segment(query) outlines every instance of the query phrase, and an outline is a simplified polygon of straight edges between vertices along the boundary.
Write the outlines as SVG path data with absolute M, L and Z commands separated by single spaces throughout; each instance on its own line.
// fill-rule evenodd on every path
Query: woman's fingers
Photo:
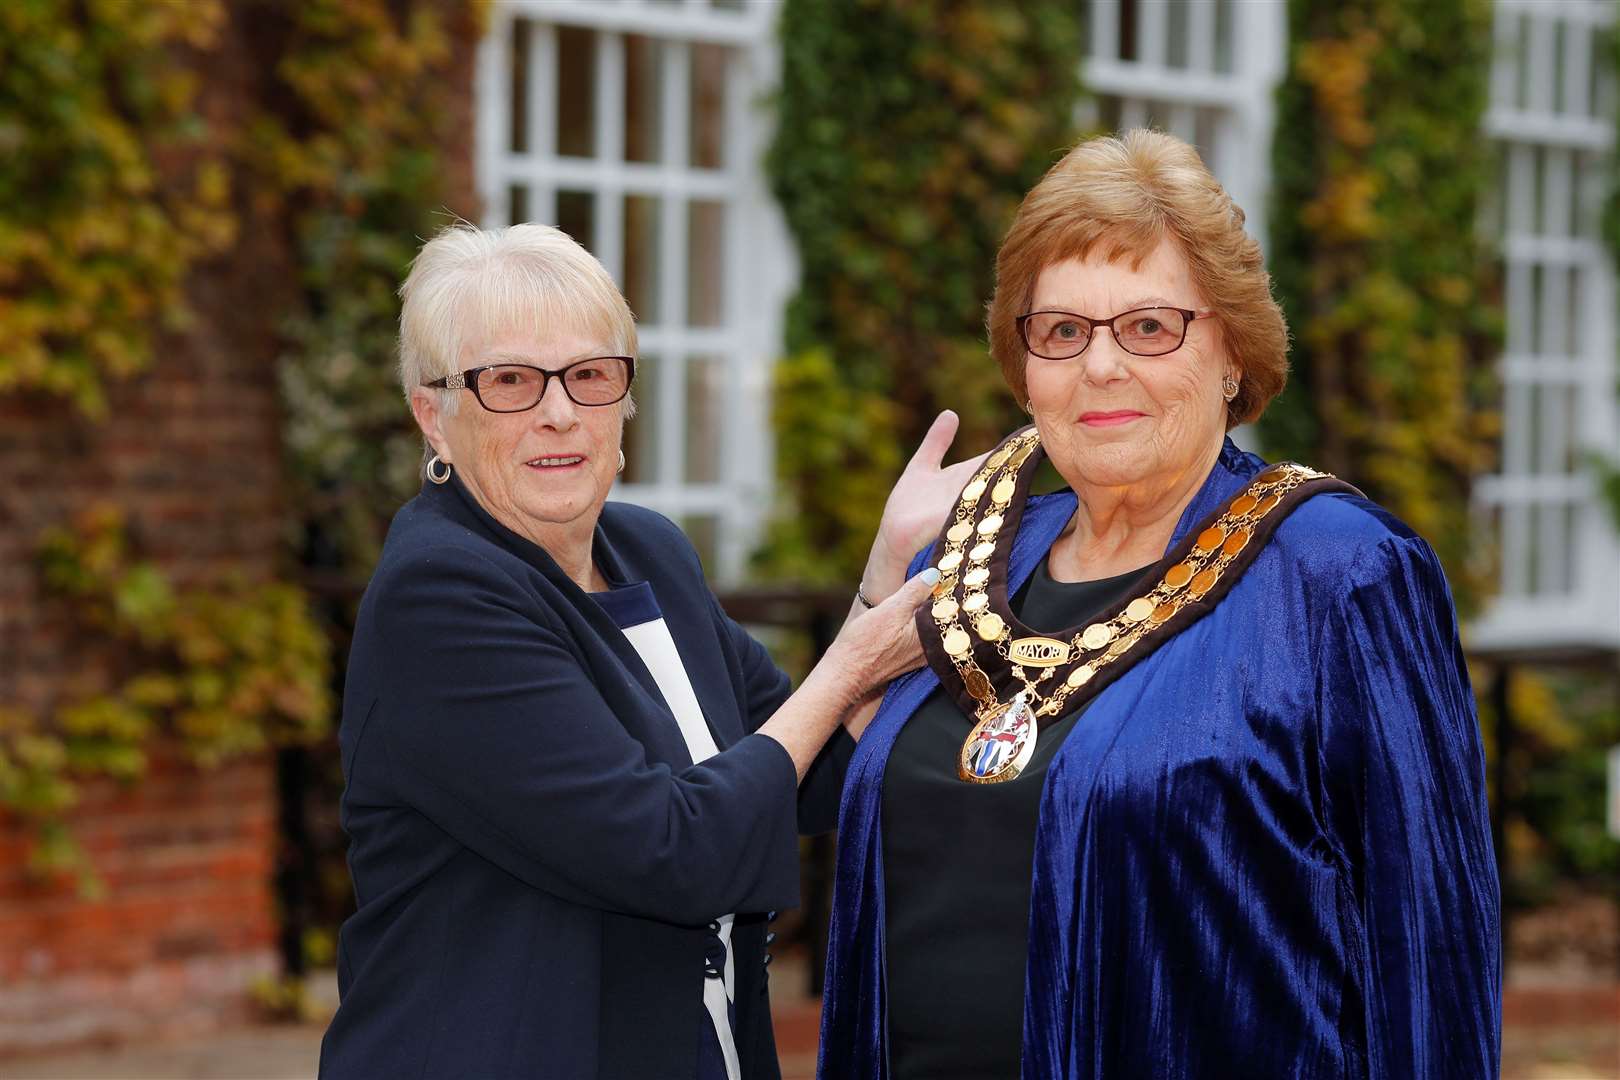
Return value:
M 939 471 L 946 452 L 956 437 L 959 426 L 959 417 L 954 411 L 947 409 L 938 414 L 908 464 L 907 469 L 923 467 Z
M 881 638 L 871 643 L 880 659 L 880 678 L 886 681 L 922 665 L 923 653 L 915 627 L 915 612 L 930 596 L 933 588 L 940 578 L 940 571 L 935 567 L 928 567 L 908 580 L 871 613 Z
M 937 567 L 929 566 L 909 579 L 890 597 L 885 600 L 879 607 L 887 607 L 894 604 L 908 621 L 910 616 L 929 594 L 942 575 Z

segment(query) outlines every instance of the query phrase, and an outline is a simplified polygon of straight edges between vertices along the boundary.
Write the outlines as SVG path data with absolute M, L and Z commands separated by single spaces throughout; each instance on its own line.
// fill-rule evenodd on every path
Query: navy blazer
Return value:
M 798 904 L 797 832 L 830 830 L 852 742 L 840 734 L 796 793 L 794 763 L 780 743 L 752 732 L 789 696 L 789 681 L 759 644 L 725 614 L 705 584 L 698 557 L 676 525 L 652 511 L 617 502 L 603 507 L 592 552 L 609 584 L 649 581 L 720 752 L 696 766 L 655 681 L 615 622 L 537 546 L 499 524 L 455 481 L 425 489 L 397 514 L 360 609 L 345 688 L 340 743 L 346 785 L 341 808 L 359 910 L 343 926 L 338 947 L 340 1006 L 322 1043 L 321 1074 L 325 1078 L 480 1077 L 690 1079 L 696 1075 L 707 922 L 733 911 L 737 1045 L 745 1078 L 778 1078 L 764 967 L 767 912 Z

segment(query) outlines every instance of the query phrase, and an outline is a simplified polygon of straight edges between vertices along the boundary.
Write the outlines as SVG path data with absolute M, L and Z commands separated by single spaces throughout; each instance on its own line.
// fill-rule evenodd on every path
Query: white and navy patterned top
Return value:
M 641 581 L 590 594 L 629 640 L 648 669 L 679 726 L 694 764 L 719 752 L 649 582 Z M 730 943 L 734 912 L 712 919 L 706 956 L 702 1003 L 713 1027 L 714 1041 L 705 1038 L 701 1041 L 699 1080 L 720 1080 L 722 1061 L 725 1080 L 740 1080 L 740 1067 L 733 1030 L 735 979 Z

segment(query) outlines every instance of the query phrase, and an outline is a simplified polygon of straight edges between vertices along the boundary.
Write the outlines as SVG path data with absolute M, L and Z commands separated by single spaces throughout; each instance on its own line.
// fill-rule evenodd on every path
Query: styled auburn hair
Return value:
M 1228 403 L 1227 428 L 1254 420 L 1285 385 L 1287 373 L 1287 327 L 1272 293 L 1258 243 L 1243 230 L 1244 215 L 1208 170 L 1194 147 L 1163 132 L 1138 129 L 1081 142 L 1056 163 L 1025 197 L 998 253 L 996 288 L 987 313 L 991 352 L 1020 403 L 1026 399 L 1026 350 L 1016 327 L 1016 317 L 1029 310 L 1037 277 L 1048 265 L 1101 250 L 1106 260 L 1139 266 L 1166 238 L 1174 244 L 1188 263 L 1193 281 L 1213 309 L 1224 347 L 1241 374 L 1238 396 Z

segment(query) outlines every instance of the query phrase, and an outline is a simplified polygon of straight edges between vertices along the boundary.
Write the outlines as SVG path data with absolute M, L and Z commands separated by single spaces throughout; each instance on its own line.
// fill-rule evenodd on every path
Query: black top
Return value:
M 841 781 L 837 768 L 813 770 L 796 792 L 793 761 L 776 741 L 753 733 L 787 698 L 790 684 L 763 648 L 727 617 L 707 588 L 695 553 L 674 524 L 651 511 L 611 502 L 601 512 L 591 552 L 610 585 L 642 582 L 661 610 L 719 752 L 697 765 L 654 679 L 599 597 L 588 596 L 540 549 L 491 517 L 457 481 L 428 486 L 397 515 L 361 607 L 350 659 L 339 738 L 346 784 L 341 807 L 359 910 L 342 927 L 337 953 L 341 1005 L 324 1039 L 320 1072 L 325 1079 L 542 1076 L 552 1080 L 626 1080 L 697 1076 L 702 1032 L 698 1017 L 711 918 L 732 911 L 737 1044 L 746 1080 L 773 1080 L 780 1075 L 770 1031 L 764 962 L 767 913 L 798 902 L 798 830 L 831 827 Z
M 957 779 L 957 759 L 973 723 L 944 692 L 936 690 L 919 708 L 897 738 L 884 775 L 882 812 L 886 918 L 886 965 L 892 1076 L 897 1080 L 1017 1077 L 1020 1067 L 1030 881 L 1040 797 L 1048 765 L 1085 708 L 1042 726 L 1032 761 L 1018 778 L 996 784 L 973 784 Z M 1064 583 L 1052 580 L 1044 557 L 1011 604 L 1018 617 L 1033 629 L 1061 628 L 1087 622 L 1121 600 L 1143 571 L 1095 581 Z

